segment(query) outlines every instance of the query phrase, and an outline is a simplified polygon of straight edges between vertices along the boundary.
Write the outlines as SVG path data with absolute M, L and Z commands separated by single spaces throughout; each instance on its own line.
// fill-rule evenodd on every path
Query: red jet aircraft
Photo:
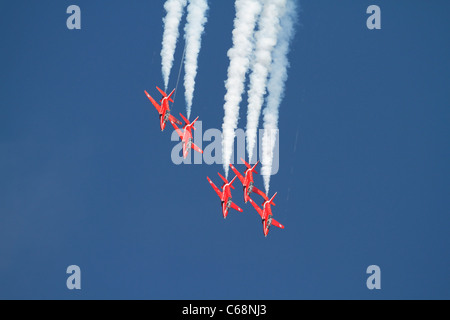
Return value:
M 152 103 L 158 112 L 159 114 L 161 131 L 163 131 L 165 127 L 168 120 L 173 121 L 181 125 L 182 125 L 182 122 L 177 119 L 170 114 L 169 101 L 173 103 L 174 102 L 171 98 L 172 94 L 174 93 L 175 89 L 167 96 L 167 94 L 163 91 L 160 88 L 156 87 L 159 92 L 163 95 L 163 97 L 160 101 L 161 105 L 159 105 L 145 90 L 145 93 L 148 98 Z
M 262 218 L 264 236 L 267 237 L 267 235 L 269 231 L 270 226 L 273 225 L 279 228 L 284 229 L 284 226 L 274 219 L 273 220 L 273 215 L 271 209 L 271 205 L 275 205 L 274 201 L 273 200 L 277 193 L 276 192 L 270 200 L 263 201 L 262 208 L 260 208 L 250 197 L 249 200 L 253 206 Z
M 180 137 L 183 143 L 183 158 L 186 158 L 188 153 L 190 149 L 191 148 L 200 153 L 203 153 L 203 149 L 202 151 L 198 146 L 193 143 L 191 128 L 195 130 L 194 123 L 197 121 L 198 117 L 191 123 L 180 113 L 180 115 L 186 123 L 182 129 L 185 131 L 181 131 L 175 123 L 175 122 L 171 120 L 171 122 L 174 128 Z
M 247 169 L 244 173 L 243 177 L 236 168 L 231 164 L 230 165 L 231 168 L 235 173 L 243 185 L 244 189 L 244 200 L 246 204 L 249 199 L 249 197 L 252 192 L 256 193 L 260 195 L 266 200 L 268 200 L 266 194 L 254 186 L 253 173 L 258 174 L 255 170 L 255 168 L 259 162 L 259 160 L 252 168 L 246 161 L 241 158 L 241 161 L 246 165 Z
M 207 176 L 207 179 L 220 198 L 221 201 L 222 211 L 224 219 L 227 217 L 228 213 L 230 207 L 240 212 L 244 211 L 234 203 L 232 201 L 232 197 L 230 187 L 234 189 L 233 185 L 232 184 L 236 178 L 236 176 L 229 182 L 219 173 L 218 173 L 224 182 L 222 186 L 222 192 L 218 189 L 214 183 Z

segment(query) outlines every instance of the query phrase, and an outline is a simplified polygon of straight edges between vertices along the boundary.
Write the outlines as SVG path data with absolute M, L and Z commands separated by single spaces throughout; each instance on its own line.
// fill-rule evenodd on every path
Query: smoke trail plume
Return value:
M 173 63 L 174 58 L 174 54 L 179 33 L 179 25 L 187 0 L 167 0 L 164 5 L 164 7 L 167 13 L 163 20 L 164 24 L 164 30 L 163 34 L 161 55 L 162 61 L 162 73 L 165 87 L 165 91 L 167 91 L 170 73 Z
M 237 126 L 239 115 L 239 104 L 242 99 L 242 93 L 244 88 L 245 78 L 249 66 L 253 48 L 253 35 L 257 18 L 261 10 L 261 5 L 259 0 L 236 0 L 235 4 L 236 14 L 234 21 L 234 28 L 232 35 L 233 47 L 228 51 L 228 55 L 230 62 L 227 73 L 227 79 L 225 83 L 226 90 L 224 108 L 224 116 L 222 130 L 222 153 L 224 170 L 227 177 L 229 166 L 233 152 L 235 133 Z
M 263 104 L 266 91 L 267 78 L 272 64 L 272 53 L 277 41 L 280 31 L 281 16 L 285 12 L 286 0 L 265 0 L 260 19 L 258 23 L 259 29 L 256 33 L 255 38 L 256 42 L 255 46 L 254 59 L 252 66 L 252 72 L 250 76 L 250 84 L 248 96 L 247 126 L 246 128 L 247 150 L 250 162 L 253 155 L 253 151 L 255 146 L 260 113 Z
M 201 45 L 201 36 L 204 30 L 204 26 L 207 20 L 206 15 L 208 8 L 207 0 L 190 0 L 187 9 L 187 23 L 184 30 L 185 34 L 186 48 L 184 66 L 185 64 L 185 73 L 184 82 L 187 113 L 187 118 L 190 118 L 195 82 L 195 78 L 197 74 L 197 60 Z
M 279 36 L 277 45 L 274 49 L 272 66 L 268 82 L 268 94 L 265 108 L 263 112 L 264 130 L 262 141 L 262 157 L 261 161 L 262 165 L 261 173 L 263 177 L 266 194 L 269 194 L 270 181 L 273 159 L 273 153 L 278 125 L 279 106 L 284 96 L 285 83 L 287 79 L 287 70 L 289 66 L 288 56 L 289 50 L 289 45 L 295 33 L 294 24 L 297 20 L 297 13 L 296 5 L 294 0 L 287 0 L 286 9 L 281 21 L 281 27 L 282 31 Z

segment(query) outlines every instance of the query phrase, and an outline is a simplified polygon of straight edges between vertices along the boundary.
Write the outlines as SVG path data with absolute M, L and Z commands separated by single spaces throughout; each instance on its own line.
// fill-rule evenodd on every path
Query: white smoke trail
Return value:
M 233 47 L 228 51 L 228 55 L 230 62 L 227 73 L 227 79 L 225 83 L 226 90 L 224 108 L 224 116 L 222 128 L 222 158 L 226 178 L 227 177 L 234 146 L 235 130 L 236 130 L 239 116 L 239 104 L 242 99 L 242 93 L 244 88 L 245 78 L 249 66 L 253 48 L 253 35 L 257 18 L 261 10 L 261 5 L 259 0 L 236 0 L 235 4 L 236 14 L 234 21 L 234 28 L 232 35 Z
M 185 32 L 186 49 L 185 56 L 185 73 L 184 82 L 187 113 L 187 118 L 190 118 L 195 82 L 195 78 L 197 74 L 197 60 L 201 45 L 201 36 L 204 30 L 204 26 L 207 20 L 206 15 L 208 8 L 207 0 L 189 0 L 189 4 L 187 8 L 187 23 L 184 30 Z
M 268 82 L 268 90 L 267 103 L 263 112 L 264 130 L 262 141 L 262 157 L 261 161 L 262 165 L 261 174 L 263 177 L 266 194 L 269 194 L 270 181 L 273 159 L 273 153 L 278 125 L 279 106 L 284 96 L 285 83 L 287 79 L 287 70 L 289 66 L 288 56 L 289 50 L 289 45 L 295 33 L 294 25 L 297 20 L 297 8 L 294 0 L 287 0 L 286 9 L 281 21 L 281 25 L 282 31 L 279 36 L 277 45 L 274 49 L 272 66 Z
M 282 15 L 285 11 L 286 4 L 286 0 L 265 0 L 260 19 L 258 25 L 259 29 L 256 33 L 255 38 L 256 42 L 255 47 L 254 60 L 252 66 L 252 72 L 250 76 L 250 85 L 248 95 L 247 125 L 246 129 L 247 149 L 249 160 L 251 162 L 253 155 L 253 151 L 255 146 L 260 113 L 263 104 L 266 91 L 267 78 L 272 64 L 272 52 L 277 42 L 278 37 L 281 28 L 280 24 Z
M 179 33 L 179 25 L 187 0 L 167 0 L 164 5 L 164 7 L 167 13 L 164 19 L 163 17 L 164 26 L 164 30 L 163 34 L 161 55 L 162 61 L 162 73 L 165 87 L 165 91 L 167 91 L 170 73 L 173 63 L 174 58 L 174 54 Z

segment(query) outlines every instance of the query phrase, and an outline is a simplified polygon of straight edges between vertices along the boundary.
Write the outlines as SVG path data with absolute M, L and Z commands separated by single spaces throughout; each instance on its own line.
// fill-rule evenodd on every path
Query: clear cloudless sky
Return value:
M 271 179 L 271 192 L 278 192 L 273 216 L 287 227 L 283 230 L 272 228 L 267 238 L 263 236 L 260 218 L 250 204 L 244 203 L 239 180 L 233 197 L 244 213 L 232 212 L 223 220 L 219 199 L 206 180 L 207 175 L 220 186 L 221 165 L 174 165 L 170 154 L 177 142 L 171 141 L 172 126 L 161 133 L 157 113 L 144 94 L 144 89 L 159 99 L 155 86 L 163 87 L 160 56 L 164 14 L 163 1 L 3 1 L 0 23 L 1 53 L 0 98 L 0 299 L 450 299 L 450 199 L 449 195 L 450 51 L 450 1 L 359 1 L 299 0 L 299 19 L 289 55 L 290 66 L 284 99 L 280 107 L 280 171 Z M 229 47 L 235 13 L 233 1 L 211 1 L 201 49 L 191 118 L 199 115 L 204 128 L 221 128 Z M 81 290 L 66 289 L 66 267 L 77 264 L 81 269 Z M 381 30 L 368 30 L 366 8 L 373 3 L 381 7 Z M 72 3 L 81 7 L 81 30 L 66 29 L 67 9 Z M 381 290 L 368 290 L 366 267 L 377 264 L 381 269 Z M 174 88 L 184 44 L 179 38 L 169 88 Z M 184 89 L 181 80 L 172 113 L 185 112 Z M 241 104 L 239 128 L 245 128 L 246 94 Z M 263 189 L 263 179 L 257 174 L 255 183 Z

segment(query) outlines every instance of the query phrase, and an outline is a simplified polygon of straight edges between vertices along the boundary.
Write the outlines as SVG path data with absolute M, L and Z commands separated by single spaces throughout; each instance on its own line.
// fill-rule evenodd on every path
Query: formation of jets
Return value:
M 267 197 L 264 192 L 263 192 L 254 186 L 253 173 L 258 174 L 255 170 L 256 166 L 258 165 L 259 161 L 252 167 L 246 161 L 241 158 L 241 161 L 245 164 L 247 168 L 244 173 L 243 177 L 236 168 L 231 164 L 230 165 L 231 168 L 239 179 L 243 185 L 244 189 L 244 202 L 247 203 L 250 198 L 250 193 L 254 192 L 260 195 L 267 200 Z
M 258 213 L 261 217 L 262 218 L 263 230 L 264 236 L 267 236 L 270 226 L 273 225 L 279 228 L 284 229 L 284 226 L 273 218 L 272 210 L 271 209 L 271 205 L 275 206 L 275 203 L 273 201 L 277 193 L 275 193 L 270 200 L 265 200 L 262 204 L 262 208 L 260 208 L 250 197 L 249 200 Z
M 208 176 L 207 179 L 211 185 L 212 187 L 218 195 L 221 201 L 221 205 L 222 209 L 223 217 L 226 218 L 228 214 L 228 211 L 230 207 L 240 212 L 244 211 L 234 203 L 232 201 L 231 188 L 234 189 L 234 187 L 232 184 L 236 178 L 236 175 L 229 183 L 225 177 L 223 177 L 219 172 L 218 174 L 224 182 L 222 186 L 222 191 L 220 191 L 212 181 L 211 181 Z
M 275 206 L 273 200 L 277 193 L 275 193 L 270 200 L 266 194 L 254 185 L 253 173 L 258 174 L 255 169 L 259 162 L 252 166 L 241 158 L 242 163 L 246 166 L 246 170 L 242 174 L 230 163 L 230 167 L 236 175 L 230 182 L 218 172 L 218 174 L 223 181 L 223 184 L 220 190 L 207 176 L 207 179 L 211 186 L 220 198 L 223 217 L 226 219 L 230 208 L 242 213 L 244 211 L 232 201 L 231 189 L 235 189 L 233 182 L 238 178 L 243 186 L 244 203 L 250 202 L 262 219 L 263 231 L 264 236 L 267 237 L 270 227 L 275 226 L 284 230 L 284 226 L 273 218 L 271 206 Z M 190 148 L 202 154 L 203 150 L 193 143 L 192 129 L 195 130 L 194 123 L 198 120 L 198 116 L 192 123 L 180 113 L 180 115 L 184 122 L 184 124 L 172 115 L 170 112 L 169 102 L 174 102 L 171 97 L 175 91 L 175 88 L 168 96 L 161 88 L 156 87 L 162 96 L 159 105 L 150 95 L 147 91 L 143 91 L 156 109 L 159 115 L 161 131 L 164 131 L 167 121 L 170 121 L 175 130 L 178 134 L 183 144 L 183 158 L 187 158 Z M 252 193 L 260 195 L 264 200 L 260 208 L 250 196 Z M 182 125 L 181 130 L 177 125 Z
M 161 132 L 165 129 L 166 124 L 168 120 L 178 123 L 179 125 L 183 125 L 180 121 L 170 114 L 169 101 L 173 103 L 173 101 L 171 98 L 172 95 L 175 91 L 175 89 L 168 95 L 163 91 L 160 88 L 156 87 L 158 91 L 162 94 L 163 98 L 160 101 L 161 104 L 158 104 L 150 95 L 147 91 L 144 91 L 149 100 L 150 100 L 156 109 L 159 114 Z
M 275 220 L 272 213 L 271 206 L 276 204 L 273 201 L 277 193 L 275 193 L 271 199 L 268 199 L 267 195 L 261 190 L 254 186 L 253 173 L 257 174 L 255 169 L 259 162 L 258 160 L 253 167 L 242 158 L 240 159 L 247 168 L 244 172 L 243 176 L 231 163 L 230 166 L 231 168 L 236 175 L 232 182 L 237 176 L 241 182 L 243 186 L 244 201 L 246 204 L 249 200 L 253 206 L 262 219 L 263 230 L 264 236 L 268 236 L 269 229 L 272 225 L 282 229 L 284 229 L 284 225 Z M 255 193 L 263 197 L 264 201 L 261 208 L 254 202 L 250 196 L 251 193 Z
M 183 125 L 183 123 L 173 116 L 170 112 L 169 102 L 174 102 L 171 97 L 175 90 L 174 88 L 168 96 L 163 90 L 156 86 L 156 88 L 161 94 L 163 96 L 159 104 L 152 98 L 148 92 L 144 90 L 145 94 L 154 106 L 159 114 L 160 124 L 161 131 L 164 131 L 167 121 L 171 121 L 170 122 L 180 137 L 183 143 L 183 157 L 186 158 L 188 153 L 191 148 L 198 152 L 203 153 L 203 150 L 194 144 L 193 141 L 191 129 L 195 130 L 194 123 L 198 120 L 198 116 L 192 123 L 187 119 L 180 113 L 180 117 L 181 116 L 185 123 L 181 130 L 180 130 L 176 124 Z
M 259 162 L 259 160 L 253 167 L 241 158 L 241 161 L 247 166 L 243 177 L 236 168 L 231 163 L 230 166 L 236 174 L 234 178 L 230 182 L 218 172 L 218 174 L 224 182 L 222 186 L 222 190 L 221 192 L 208 176 L 207 180 L 218 195 L 221 201 L 223 217 L 226 218 L 230 207 L 240 212 L 244 211 L 232 201 L 231 189 L 235 189 L 233 185 L 232 185 L 236 178 L 239 178 L 243 186 L 244 196 L 244 202 L 250 201 L 253 206 L 262 219 L 263 231 L 264 236 L 267 237 L 270 227 L 275 226 L 284 230 L 284 225 L 273 219 L 273 215 L 271 207 L 276 205 L 273 201 L 277 193 L 274 194 L 270 200 L 265 193 L 254 186 L 253 173 L 258 173 L 254 170 Z M 249 195 L 253 192 L 263 197 L 264 201 L 260 208 Z
M 191 124 L 180 112 L 180 116 L 182 117 L 186 124 L 184 125 L 182 129 L 183 131 L 180 130 L 175 123 L 175 121 L 171 120 L 171 123 L 178 134 L 183 143 L 183 158 L 186 158 L 188 153 L 190 149 L 191 148 L 200 153 L 203 153 L 203 150 L 202 150 L 196 145 L 193 142 L 192 134 L 191 129 L 195 130 L 194 123 L 198 120 L 198 116 Z

